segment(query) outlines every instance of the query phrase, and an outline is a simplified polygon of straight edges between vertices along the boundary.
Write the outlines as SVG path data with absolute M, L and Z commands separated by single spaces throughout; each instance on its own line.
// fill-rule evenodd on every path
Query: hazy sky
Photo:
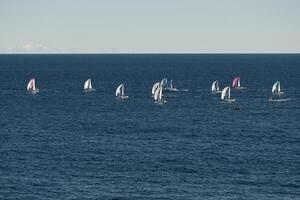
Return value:
M 201 53 L 206 52 L 300 52 L 300 0 L 0 0 L 0 53 L 36 53 L 59 52 L 97 52 L 101 53 L 114 52 L 125 53 L 182 52 Z

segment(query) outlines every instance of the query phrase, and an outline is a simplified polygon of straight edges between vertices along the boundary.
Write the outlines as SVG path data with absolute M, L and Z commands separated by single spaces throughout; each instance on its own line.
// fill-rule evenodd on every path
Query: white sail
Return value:
M 154 99 L 155 101 L 159 100 L 160 92 L 162 89 L 162 87 L 160 86 L 157 88 L 156 89 L 154 92 Z
M 278 92 L 278 88 L 279 90 L 278 85 L 280 85 L 280 82 L 278 81 L 276 81 L 273 86 L 272 89 L 272 93 L 274 93 Z
M 164 85 L 163 89 L 171 92 L 175 91 L 179 91 L 175 86 L 174 88 L 173 81 L 174 80 L 170 80 L 169 83 L 166 78 L 163 82 L 166 84 L 164 84 L 165 86 Z
M 92 89 L 92 84 L 90 80 L 89 83 L 89 89 Z
M 124 83 L 123 86 L 121 88 L 121 96 L 124 96 Z
M 160 86 L 164 88 L 166 87 L 167 79 L 168 78 L 163 78 L 160 83 Z
M 126 96 L 125 97 L 124 87 L 125 89 L 124 84 L 121 84 L 117 87 L 116 92 L 116 96 L 122 99 L 126 99 L 130 97 Z
M 284 93 L 284 92 L 281 91 L 281 85 L 280 81 L 276 81 L 273 86 L 272 88 L 272 92 L 273 94 L 277 94 L 280 95 Z
M 124 95 L 124 84 L 121 84 L 117 87 L 116 92 L 116 96 L 119 97 Z
M 33 90 L 32 89 L 32 80 L 34 79 L 31 79 L 28 83 L 27 87 L 27 91 Z
M 152 95 L 154 95 L 155 90 L 159 87 L 160 83 L 158 82 L 154 84 L 152 88 Z
M 174 89 L 173 84 L 171 79 L 170 82 L 170 89 Z
M 163 90 L 161 86 L 159 89 L 159 98 L 158 96 L 159 100 L 162 100 L 162 90 Z
M 162 95 L 163 89 L 161 85 L 155 90 L 154 95 L 155 96 L 153 96 L 155 101 L 161 101 L 162 99 Z
M 216 81 L 218 80 L 214 81 L 212 85 L 211 90 L 213 92 L 219 91 L 218 81 Z
M 33 78 L 28 82 L 27 87 L 27 91 L 37 91 L 37 89 L 35 85 L 35 78 Z
M 84 87 L 84 89 L 87 90 L 92 89 L 91 79 L 89 79 L 85 82 Z
M 221 95 L 221 100 L 231 99 L 230 98 L 230 87 L 228 86 L 224 88 Z

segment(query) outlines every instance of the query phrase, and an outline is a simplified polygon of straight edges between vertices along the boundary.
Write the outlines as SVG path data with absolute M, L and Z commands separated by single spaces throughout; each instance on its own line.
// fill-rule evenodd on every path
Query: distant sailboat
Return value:
M 125 99 L 129 97 L 127 96 L 125 96 L 124 93 L 124 84 L 121 84 L 117 87 L 116 92 L 116 97 L 118 97 L 122 99 Z
M 162 95 L 163 97 L 162 93 L 163 89 L 161 85 L 155 90 L 154 95 L 155 96 L 153 96 L 155 101 L 160 102 L 166 102 L 166 100 L 163 100 Z
M 154 84 L 152 88 L 152 95 L 154 95 L 156 89 L 159 87 L 160 83 L 161 82 L 158 82 Z
M 34 78 L 30 79 L 30 80 L 27 85 L 27 91 L 34 93 L 36 93 L 40 90 L 36 88 L 35 82 L 35 78 Z
M 272 93 L 275 94 L 279 95 L 285 93 L 281 91 L 281 88 L 280 81 L 276 81 L 273 86 L 272 89 Z
M 233 79 L 232 86 L 234 88 L 239 88 L 240 86 L 240 77 L 237 77 Z
M 231 91 L 230 86 L 225 87 L 222 91 L 221 98 L 221 100 L 228 102 L 236 101 L 234 100 L 236 99 L 231 99 Z
M 170 80 L 169 85 L 166 89 L 166 90 L 171 91 L 180 91 L 178 89 L 174 87 L 173 82 L 174 81 Z
M 170 84 L 169 88 L 173 89 L 174 88 L 173 85 L 172 79 L 170 80 Z
M 157 101 L 162 99 L 162 87 L 160 86 L 157 88 L 156 89 L 154 93 L 154 100 Z
M 233 79 L 232 84 L 232 88 L 239 89 L 246 89 L 246 87 L 243 87 L 242 88 L 241 83 L 240 77 L 237 77 Z
M 167 78 L 163 78 L 160 83 L 160 86 L 164 89 L 166 89 L 168 84 L 168 82 Z
M 211 89 L 212 93 L 217 93 L 221 92 L 219 88 L 218 81 L 216 81 L 218 80 L 214 81 L 211 87 Z
M 86 81 L 84 85 L 84 90 L 87 91 L 92 91 L 93 90 L 92 86 L 91 79 L 90 79 L 86 80 Z

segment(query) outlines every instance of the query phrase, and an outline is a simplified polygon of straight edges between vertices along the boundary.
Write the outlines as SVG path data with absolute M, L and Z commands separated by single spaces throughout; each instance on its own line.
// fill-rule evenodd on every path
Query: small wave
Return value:
M 288 101 L 295 100 L 295 98 L 287 98 L 285 99 L 275 99 L 273 100 L 274 99 L 268 101 L 272 102 L 284 102 Z
M 280 184 L 282 187 L 295 188 L 300 188 L 300 185 L 296 183 L 287 183 L 283 184 L 284 183 Z
M 188 92 L 190 90 L 188 89 L 179 89 L 176 91 L 181 92 Z

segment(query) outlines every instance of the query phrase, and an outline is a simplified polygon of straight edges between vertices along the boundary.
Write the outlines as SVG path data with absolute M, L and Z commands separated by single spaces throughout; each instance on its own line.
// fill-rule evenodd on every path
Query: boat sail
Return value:
M 219 85 L 218 86 L 218 81 L 216 81 L 218 80 L 214 81 L 211 87 L 211 89 L 212 93 L 216 93 L 220 92 Z
M 155 101 L 157 101 L 161 100 L 162 96 L 162 87 L 160 86 L 157 88 L 156 89 L 154 93 L 154 97 L 153 95 Z
M 232 86 L 234 88 L 241 88 L 240 83 L 240 77 L 237 77 L 233 79 Z
M 172 79 L 170 81 L 170 86 L 169 87 L 170 89 L 174 89 Z
M 272 93 L 275 94 L 282 94 L 285 93 L 281 91 L 281 88 L 280 81 L 276 81 L 273 86 L 272 89 Z
M 84 90 L 93 90 L 92 86 L 91 79 L 90 79 L 86 80 L 86 81 L 84 85 Z
M 152 95 L 154 95 L 156 89 L 159 87 L 160 83 L 161 82 L 158 82 L 154 84 L 152 88 Z
M 174 87 L 173 82 L 174 81 L 170 80 L 167 88 L 166 89 L 171 92 L 172 91 L 180 91 L 178 89 Z
M 36 87 L 35 82 L 35 78 L 34 78 L 30 79 L 30 80 L 27 85 L 27 91 L 34 93 L 38 92 L 39 91 Z
M 229 102 L 234 101 L 235 101 L 235 99 L 231 99 L 231 91 L 230 86 L 225 87 L 222 91 L 221 98 L 221 100 Z
M 167 88 L 168 80 L 167 78 L 163 78 L 160 83 L 160 86 L 164 89 L 166 89 Z
M 124 99 L 129 97 L 127 96 L 125 96 L 124 93 L 124 84 L 121 84 L 117 87 L 116 92 L 116 97 L 117 97 Z

